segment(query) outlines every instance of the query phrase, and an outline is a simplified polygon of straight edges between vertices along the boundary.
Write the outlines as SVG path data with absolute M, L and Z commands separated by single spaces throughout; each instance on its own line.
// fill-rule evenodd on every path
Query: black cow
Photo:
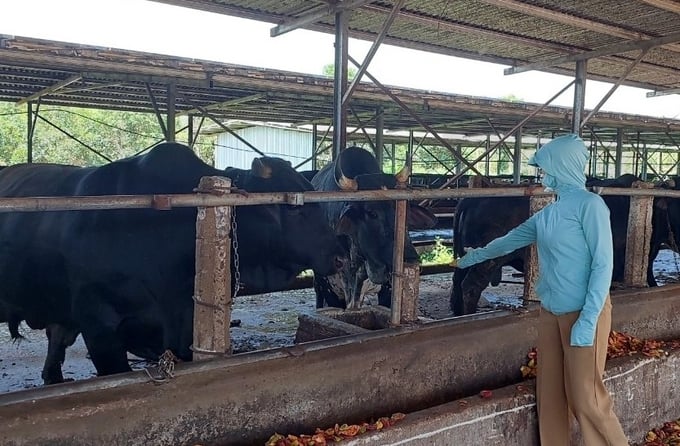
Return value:
M 379 305 L 390 306 L 391 302 L 390 278 L 393 267 L 393 257 L 395 222 L 395 204 L 389 201 L 354 201 L 346 202 L 336 201 L 322 204 L 328 223 L 343 237 L 350 254 L 350 261 L 341 272 L 332 277 L 314 275 L 314 287 L 317 297 L 317 309 L 326 305 L 343 308 L 355 308 L 359 306 L 361 291 L 367 279 L 374 284 L 382 286 L 378 295 Z M 322 191 L 394 189 L 397 183 L 396 175 L 384 174 L 374 156 L 364 149 L 357 147 L 350 147 L 340 152 L 337 160 L 327 165 L 314 176 L 312 183 L 316 190 Z M 407 219 L 409 227 L 421 229 L 432 228 L 436 223 L 436 217 L 423 207 L 416 205 L 409 205 Z M 404 248 L 404 261 L 411 263 L 419 262 L 419 258 L 407 234 Z
M 492 240 L 505 234 L 510 230 L 529 218 L 528 197 L 488 198 L 467 198 L 462 200 L 457 207 L 454 222 L 454 254 L 458 257 L 464 256 L 464 248 L 484 246 Z M 504 256 L 484 262 L 466 269 L 458 269 L 454 270 L 451 294 L 451 309 L 455 315 L 470 314 L 476 312 L 479 298 L 482 292 L 490 283 L 495 286 L 501 281 L 502 266 L 509 265 L 523 273 L 525 248 L 522 248 Z M 653 229 L 648 263 L 647 278 L 648 286 L 656 286 L 653 270 L 653 262 L 663 243 L 670 244 L 671 237 L 680 227 L 680 207 L 676 200 L 655 199 L 652 221 Z M 613 281 L 623 281 L 628 218 L 630 198 L 626 196 L 602 196 L 609 209 L 614 251 Z M 586 186 L 629 187 L 640 178 L 627 174 L 615 179 L 599 180 L 590 178 Z M 669 231 L 670 222 L 675 222 L 675 231 Z
M 128 371 L 127 352 L 149 359 L 155 359 L 168 348 L 181 360 L 190 360 L 192 339 L 196 208 L 176 208 L 171 210 L 136 209 L 0 214 L 0 300 L 33 328 L 47 328 L 50 345 L 42 376 L 46 383 L 62 382 L 61 366 L 65 350 L 81 332 L 99 376 Z M 224 172 L 205 164 L 185 145 L 164 142 L 144 154 L 97 167 L 84 168 L 50 164 L 26 164 L 9 167 L 0 172 L 0 197 L 159 194 L 192 193 L 202 176 L 226 176 Z M 250 290 L 265 291 L 286 286 L 303 270 L 310 268 L 323 275 L 334 273 L 341 265 L 344 252 L 327 223 L 320 207 L 316 204 L 303 206 L 275 205 L 243 206 L 236 209 L 237 232 L 241 282 Z M 254 192 L 277 191 L 298 192 L 312 190 L 312 185 L 281 159 L 264 157 L 253 160 L 252 170 L 229 169 L 225 173 L 231 176 L 236 187 Z

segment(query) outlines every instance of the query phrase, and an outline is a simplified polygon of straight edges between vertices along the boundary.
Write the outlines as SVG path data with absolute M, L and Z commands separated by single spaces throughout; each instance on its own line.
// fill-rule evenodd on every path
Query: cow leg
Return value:
M 495 270 L 501 267 L 502 263 L 494 261 L 486 261 L 468 268 L 468 271 L 461 283 L 461 293 L 463 314 L 472 314 L 476 312 L 478 303 L 482 292 L 489 284 L 489 280 Z
M 384 284 L 383 283 L 378 293 L 378 304 L 387 308 L 391 308 L 392 296 L 392 287 L 390 282 L 388 282 Z
M 464 311 L 462 284 L 468 272 L 468 269 L 463 269 L 455 268 L 453 275 L 453 281 L 450 298 L 450 307 L 452 311 L 455 316 L 459 316 L 465 314 Z
M 49 324 L 46 328 L 46 333 L 48 340 L 48 350 L 44 365 L 42 372 L 42 377 L 45 385 L 64 382 L 62 371 L 62 366 L 65 360 L 65 350 L 74 343 L 78 334 L 77 330 L 58 324 Z
M 121 322 L 121 318 L 117 311 L 101 296 L 101 292 L 95 287 L 85 287 L 82 291 L 74 296 L 74 317 L 81 329 L 82 335 L 93 363 L 99 376 L 107 375 L 130 371 L 124 340 L 119 336 L 118 329 Z

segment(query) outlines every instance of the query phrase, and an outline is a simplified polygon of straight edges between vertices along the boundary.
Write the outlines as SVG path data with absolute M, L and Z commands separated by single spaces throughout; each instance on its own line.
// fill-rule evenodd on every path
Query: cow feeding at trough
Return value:
M 372 287 L 379 286 L 378 304 L 389 307 L 391 300 L 391 290 L 390 281 L 393 263 L 395 224 L 395 205 L 389 201 L 334 201 L 321 204 L 327 221 L 344 240 L 351 257 L 339 273 L 332 276 L 314 275 L 314 288 L 317 294 L 317 307 L 329 306 L 343 308 L 359 308 L 363 295 Z M 407 168 L 395 175 L 385 174 L 372 154 L 359 147 L 350 147 L 340 152 L 337 159 L 327 165 L 313 177 L 312 183 L 317 191 L 360 191 L 394 189 L 398 183 L 406 183 L 408 176 Z M 407 210 L 407 224 L 410 229 L 427 229 L 435 226 L 437 219 L 430 211 L 418 205 L 410 204 Z M 404 263 L 419 263 L 419 258 L 407 233 L 404 242 Z

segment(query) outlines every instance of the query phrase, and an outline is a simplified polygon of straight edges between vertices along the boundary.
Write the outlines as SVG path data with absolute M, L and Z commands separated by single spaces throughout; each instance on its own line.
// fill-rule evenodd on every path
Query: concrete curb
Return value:
M 409 445 L 445 446 L 458 445 L 539 446 L 534 394 L 534 379 L 521 383 L 494 390 L 491 398 L 471 397 L 409 414 L 404 420 L 394 426 L 382 431 L 362 435 L 346 442 L 346 446 L 374 445 L 386 446 Z M 649 429 L 680 416 L 680 391 L 676 384 L 680 368 L 680 351 L 672 351 L 666 358 L 650 358 L 639 356 L 611 360 L 606 371 L 605 382 L 613 397 L 617 414 L 632 444 L 640 443 Z M 580 434 L 575 424 L 571 444 L 581 444 Z

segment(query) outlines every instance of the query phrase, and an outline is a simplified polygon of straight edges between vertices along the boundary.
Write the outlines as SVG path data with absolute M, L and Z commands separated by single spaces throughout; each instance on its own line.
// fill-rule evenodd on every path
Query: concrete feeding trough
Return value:
M 420 265 L 416 263 L 403 263 L 393 278 L 393 288 L 395 292 L 392 304 L 394 308 L 392 310 L 381 306 L 375 306 L 347 311 L 335 308 L 325 308 L 317 310 L 316 314 L 300 316 L 295 341 L 297 343 L 319 340 L 340 336 L 361 334 L 405 324 L 411 324 L 421 320 L 417 316 L 417 303 L 419 294 L 420 272 Z
M 15 446 L 68 444 L 74 446 L 104 444 L 113 446 L 238 445 L 263 444 L 274 432 L 304 433 L 337 423 L 353 423 L 397 412 L 410 413 L 406 419 L 383 433 L 390 439 L 358 438 L 356 444 L 405 444 L 406 439 L 417 437 L 423 441 L 408 444 L 452 444 L 451 438 L 461 439 L 455 444 L 536 445 L 532 392 L 516 395 L 516 385 L 522 383 L 519 368 L 527 352 L 536 343 L 538 310 L 492 317 L 485 314 L 383 330 L 209 360 L 177 364 L 173 378 L 161 384 L 151 381 L 143 370 L 0 395 L 0 421 L 3 445 Z M 672 419 L 678 397 L 675 383 L 680 367 L 679 356 L 672 354 L 662 360 L 621 358 L 609 363 L 607 383 L 615 393 L 617 407 L 624 429 L 633 441 L 646 429 Z M 613 328 L 644 339 L 677 339 L 680 335 L 677 321 L 680 317 L 680 285 L 667 285 L 659 288 L 613 292 Z M 493 389 L 493 398 L 480 399 L 478 393 L 484 389 Z M 466 411 L 458 402 L 462 397 L 471 401 Z M 420 423 L 432 418 L 433 424 Z
M 307 342 L 341 336 L 368 333 L 372 331 L 388 328 L 390 321 L 390 310 L 381 306 L 374 306 L 350 311 L 335 308 L 327 308 L 319 309 L 316 313 L 308 315 L 302 313 L 298 318 L 299 323 L 295 339 L 295 343 Z

